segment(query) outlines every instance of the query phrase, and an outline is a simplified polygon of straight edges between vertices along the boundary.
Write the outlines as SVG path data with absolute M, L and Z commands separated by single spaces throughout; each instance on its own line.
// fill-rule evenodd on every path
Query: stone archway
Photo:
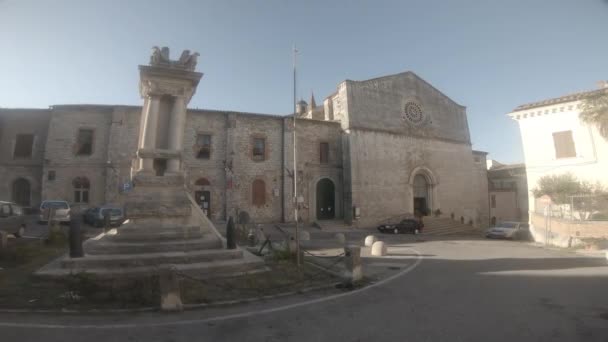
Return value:
M 316 189 L 316 216 L 318 220 L 327 220 L 334 219 L 336 215 L 336 211 L 335 186 L 333 181 L 328 178 L 323 178 L 317 182 Z
M 437 209 L 439 206 L 438 200 L 436 195 L 438 182 L 432 172 L 427 167 L 418 167 L 412 171 L 409 181 L 409 184 L 411 188 L 411 203 L 410 208 L 412 213 L 417 214 L 428 215 L 432 214 L 432 211 Z
M 413 189 L 413 197 L 414 213 L 417 215 L 421 214 L 426 215 L 430 214 L 429 209 L 431 204 L 430 197 L 430 185 L 425 176 L 421 174 L 417 174 L 414 176 Z
M 17 178 L 12 184 L 12 201 L 21 206 L 26 207 L 31 206 L 31 186 L 30 182 L 26 179 L 22 178 Z

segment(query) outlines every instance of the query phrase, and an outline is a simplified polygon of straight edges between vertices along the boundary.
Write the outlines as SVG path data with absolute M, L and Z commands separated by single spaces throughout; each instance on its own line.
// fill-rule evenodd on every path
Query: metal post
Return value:
M 299 267 L 301 263 L 300 256 L 299 230 L 298 213 L 298 208 L 297 183 L 297 160 L 296 137 L 296 118 L 297 114 L 296 81 L 297 50 L 294 44 L 293 53 L 293 107 L 294 111 L 293 120 L 293 161 L 294 197 L 293 199 L 294 203 L 295 234 L 296 252 L 296 258 L 297 266 Z

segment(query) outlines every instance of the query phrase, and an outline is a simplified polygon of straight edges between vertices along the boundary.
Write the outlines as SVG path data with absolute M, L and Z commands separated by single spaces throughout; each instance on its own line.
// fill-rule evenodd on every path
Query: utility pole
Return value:
M 301 264 L 300 255 L 299 226 L 298 217 L 298 207 L 297 182 L 297 160 L 296 137 L 296 122 L 297 110 L 296 83 L 297 50 L 294 43 L 293 52 L 293 110 L 294 108 L 293 117 L 293 179 L 294 183 L 293 190 L 293 202 L 294 208 L 295 230 L 296 258 L 297 265 L 299 268 Z

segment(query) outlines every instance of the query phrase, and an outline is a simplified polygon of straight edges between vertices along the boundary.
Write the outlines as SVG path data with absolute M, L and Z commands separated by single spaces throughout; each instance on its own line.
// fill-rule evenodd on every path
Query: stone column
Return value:
M 141 135 L 141 139 L 139 143 L 139 148 L 151 150 L 156 149 L 156 137 L 160 104 L 160 98 L 157 96 L 149 95 L 148 100 L 147 110 L 143 119 L 145 123 L 141 126 L 144 130 Z M 154 173 L 153 162 L 152 158 L 140 158 L 140 162 L 139 171 L 146 173 Z
M 186 100 L 184 96 L 176 96 L 174 102 L 169 124 L 168 139 L 168 150 L 182 151 L 184 128 L 185 130 L 186 112 Z M 169 159 L 167 163 L 167 172 L 173 174 L 180 172 L 180 159 L 174 159 Z

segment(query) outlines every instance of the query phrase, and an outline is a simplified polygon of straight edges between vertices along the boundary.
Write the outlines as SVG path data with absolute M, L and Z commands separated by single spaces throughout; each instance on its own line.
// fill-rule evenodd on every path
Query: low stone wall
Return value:
M 608 221 L 588 221 L 578 222 L 551 217 L 547 230 L 545 219 L 543 215 L 531 213 L 531 232 L 536 242 L 546 243 L 562 247 L 567 247 L 582 244 L 581 239 L 588 238 L 608 238 Z

